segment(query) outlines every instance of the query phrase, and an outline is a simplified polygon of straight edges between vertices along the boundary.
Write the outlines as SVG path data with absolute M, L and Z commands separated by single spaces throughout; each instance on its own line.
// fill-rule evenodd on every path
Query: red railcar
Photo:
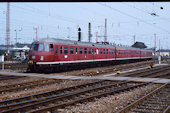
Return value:
M 76 41 L 66 40 L 52 38 L 48 38 L 35 42 L 33 42 L 32 45 L 31 49 L 29 53 L 29 60 L 28 65 L 29 63 L 29 67 L 33 72 L 33 70 L 48 69 L 52 69 L 54 70 L 57 66 L 57 70 L 62 64 L 62 69 L 64 65 L 69 65 L 70 66 L 74 64 L 86 63 L 97 62 L 106 62 L 123 60 L 142 59 L 151 59 L 152 57 L 152 51 L 141 49 L 129 47 L 118 46 L 114 45 L 102 44 L 95 43 L 81 42 Z

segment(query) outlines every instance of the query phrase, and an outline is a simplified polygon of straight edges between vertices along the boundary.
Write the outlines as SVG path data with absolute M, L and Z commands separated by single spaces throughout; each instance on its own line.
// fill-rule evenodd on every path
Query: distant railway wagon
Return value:
M 94 43 L 76 41 L 66 40 L 51 38 L 45 38 L 38 41 L 34 42 L 33 41 L 29 54 L 29 59 L 28 66 L 31 71 L 38 71 L 36 70 L 45 71 L 50 71 L 59 70 L 64 68 L 68 68 L 76 65 L 79 66 L 85 64 L 83 65 L 89 66 L 92 64 L 96 63 L 100 64 L 101 63 L 113 63 L 116 61 L 137 60 L 144 60 L 151 59 L 152 57 L 152 51 L 143 49 L 129 47 L 125 47 L 121 46 L 104 44 Z

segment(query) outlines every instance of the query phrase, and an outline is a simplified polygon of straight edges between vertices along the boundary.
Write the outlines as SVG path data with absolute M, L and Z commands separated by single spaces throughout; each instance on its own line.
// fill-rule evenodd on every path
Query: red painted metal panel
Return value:
M 54 42 L 53 47 L 53 51 L 31 51 L 29 54 L 30 60 L 33 60 L 37 62 L 50 62 L 65 61 L 69 61 L 86 60 L 104 59 L 124 58 L 139 57 L 150 57 L 152 56 L 152 52 L 150 52 L 143 50 L 132 50 L 124 49 L 116 48 L 118 49 L 112 48 L 96 47 L 92 47 L 77 45 L 73 45 L 59 44 L 55 44 Z M 89 49 L 91 49 L 91 54 L 89 54 Z M 70 53 L 71 49 L 73 50 L 73 53 Z M 32 56 L 35 56 L 35 59 L 32 59 Z M 80 52 L 82 49 L 82 55 Z M 102 53 L 101 55 L 101 51 L 102 49 Z M 104 51 L 105 49 L 105 53 L 104 55 Z M 43 55 L 43 59 L 42 61 L 42 57 Z

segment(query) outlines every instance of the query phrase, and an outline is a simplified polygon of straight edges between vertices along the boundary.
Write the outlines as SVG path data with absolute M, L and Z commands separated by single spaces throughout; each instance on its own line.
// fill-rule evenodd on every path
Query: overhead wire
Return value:
M 142 12 L 149 14 L 152 14 L 144 10 L 131 5 L 130 5 L 126 3 L 121 3 L 123 4 L 130 7 L 134 8 Z M 156 20 L 160 19 L 158 20 L 162 19 L 166 20 L 165 21 L 170 21 L 170 20 L 169 20 L 170 18 L 169 19 L 166 19 L 166 18 L 161 16 L 161 17 L 154 19 Z M 154 3 L 154 5 L 155 5 L 155 4 Z M 160 7 L 160 6 L 159 5 L 159 7 Z M 169 13 L 169 12 L 168 11 L 168 13 Z
M 112 7 L 108 5 L 100 3 L 96 3 L 100 5 L 108 8 L 115 11 L 127 16 L 140 21 L 144 22 L 144 23 L 149 25 L 153 27 L 168 33 L 169 35 L 170 33 L 168 30 L 167 30 L 161 27 L 159 27 L 150 23 L 149 23 L 146 21 L 137 17 L 133 16 L 118 9 Z
M 139 19 L 138 21 L 140 21 Z M 143 22 L 142 20 L 141 22 Z
M 61 20 L 73 23 L 77 24 L 78 21 L 83 22 L 89 22 L 85 20 L 83 20 L 72 18 L 67 17 L 58 15 L 59 14 L 55 14 L 53 13 L 49 15 L 49 12 L 46 12 L 36 7 L 36 8 L 31 6 L 27 4 L 24 4 L 28 7 L 34 9 L 38 12 L 46 16 L 48 16 L 54 19 L 53 17 L 55 17 L 56 15 L 57 19 L 61 19 Z M 56 21 L 56 18 L 55 19 Z
M 149 14 L 150 14 L 150 13 L 142 9 L 136 7 L 128 4 L 128 3 L 121 2 L 122 4 L 127 6 L 130 7 L 134 8 L 139 11 Z

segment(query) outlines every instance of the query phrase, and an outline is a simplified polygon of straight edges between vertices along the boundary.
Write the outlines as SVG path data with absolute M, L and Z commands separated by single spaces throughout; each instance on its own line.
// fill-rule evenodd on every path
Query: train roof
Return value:
M 44 42 L 55 43 L 60 44 L 75 45 L 79 45 L 93 47 L 93 46 L 98 47 L 115 48 L 114 47 L 122 49 L 126 49 L 139 50 L 144 50 L 148 51 L 150 50 L 136 48 L 128 46 L 121 45 L 117 45 L 113 43 L 107 44 L 98 43 L 86 42 L 79 41 L 69 40 L 63 39 L 49 38 L 42 38 L 37 41 L 38 42 Z

